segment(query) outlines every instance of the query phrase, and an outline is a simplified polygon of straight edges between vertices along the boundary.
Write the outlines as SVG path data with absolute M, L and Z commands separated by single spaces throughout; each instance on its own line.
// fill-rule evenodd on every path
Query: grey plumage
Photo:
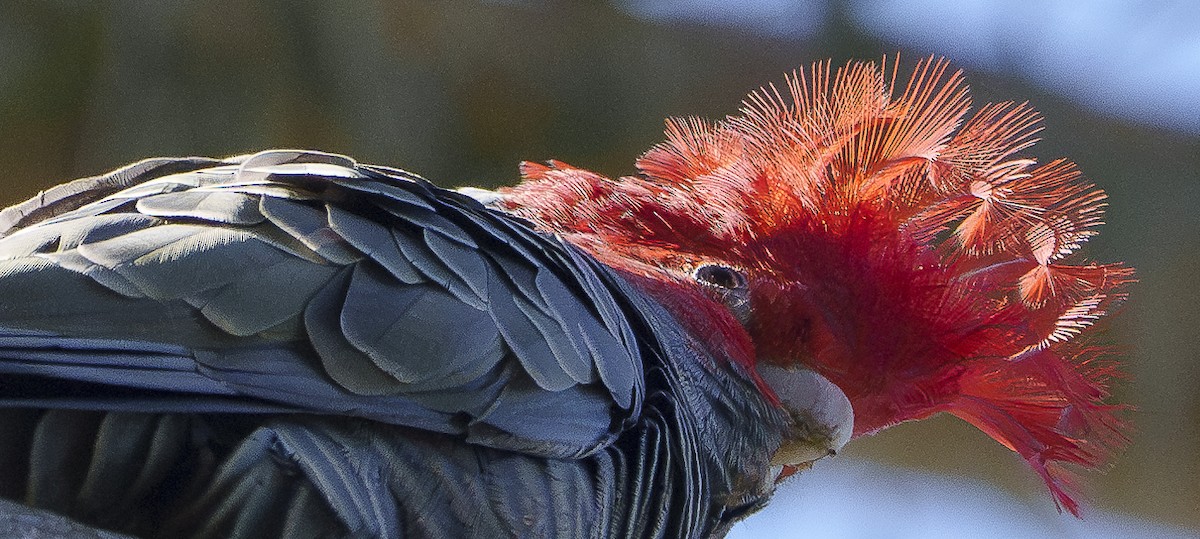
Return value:
M 766 459 L 779 442 L 786 419 L 743 376 L 707 356 L 662 308 L 580 250 L 458 193 L 442 190 L 411 174 L 318 152 L 275 151 L 229 159 L 157 159 L 58 187 L 0 213 L 0 404 L 16 438 L 0 447 L 1 495 L 120 531 L 151 536 L 379 536 L 695 537 L 721 534 L 736 517 L 764 503 L 771 490 Z

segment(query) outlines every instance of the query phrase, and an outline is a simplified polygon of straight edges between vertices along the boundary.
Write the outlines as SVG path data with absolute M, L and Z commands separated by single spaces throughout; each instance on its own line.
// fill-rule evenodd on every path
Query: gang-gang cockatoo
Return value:
M 1097 230 L 1105 197 L 1065 160 L 1039 164 L 1026 153 L 1039 129 L 1038 116 L 1023 104 L 989 104 L 972 113 L 962 77 L 931 58 L 904 84 L 884 63 L 819 64 L 747 97 L 739 115 L 718 121 L 669 120 L 665 141 L 638 159 L 635 175 L 613 179 L 556 161 L 521 165 L 522 183 L 496 191 L 440 189 L 412 173 L 320 152 L 277 150 L 226 159 L 160 157 L 50 189 L 0 215 L 0 496 L 102 528 L 145 537 L 713 537 L 766 504 L 778 481 L 862 435 L 944 411 L 964 419 L 1019 454 L 1044 478 L 1059 506 L 1078 511 L 1067 466 L 1096 467 L 1125 440 L 1118 406 L 1103 403 L 1115 366 L 1082 337 L 1121 298 L 1132 271 L 1123 265 L 1073 262 L 1075 250 Z

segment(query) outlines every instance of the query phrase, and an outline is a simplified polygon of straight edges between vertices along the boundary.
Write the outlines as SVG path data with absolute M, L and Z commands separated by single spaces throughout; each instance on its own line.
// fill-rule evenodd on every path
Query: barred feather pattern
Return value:
M 733 363 L 807 364 L 840 385 L 854 404 L 856 435 L 870 434 L 894 424 L 946 412 L 965 419 L 1020 455 L 1044 478 L 1060 508 L 1079 514 L 1071 467 L 1098 468 L 1127 441 L 1120 405 L 1106 405 L 1109 383 L 1118 373 L 1106 349 L 1087 343 L 1088 329 L 1123 300 L 1134 271 L 1125 265 L 1082 261 L 1076 253 L 1102 223 L 1106 196 L 1065 159 L 1041 164 L 1027 153 L 1042 129 L 1039 116 L 1025 103 L 987 104 L 974 113 L 962 72 L 933 57 L 921 61 L 902 89 L 897 83 L 898 62 L 852 62 L 836 70 L 826 61 L 790 75 L 783 90 L 772 85 L 749 94 L 739 114 L 716 123 L 694 118 L 668 120 L 665 140 L 637 161 L 638 175 L 614 180 L 558 162 L 522 164 L 524 183 L 505 192 L 505 208 L 571 240 L 610 265 L 653 281 L 680 284 L 701 263 L 720 263 L 743 270 L 750 281 L 753 315 L 745 330 L 746 346 L 736 334 L 709 332 Z M 689 308 L 701 302 L 672 300 L 683 323 L 699 324 Z M 677 294 L 680 287 L 663 285 L 659 295 Z

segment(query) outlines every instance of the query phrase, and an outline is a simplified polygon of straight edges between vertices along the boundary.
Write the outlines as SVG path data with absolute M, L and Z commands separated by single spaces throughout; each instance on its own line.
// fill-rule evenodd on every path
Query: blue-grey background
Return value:
M 620 0 L 614 2 L 206 0 L 193 2 L 0 0 L 0 203 L 32 196 L 37 188 L 100 172 L 149 155 L 230 155 L 275 146 L 316 148 L 410 169 L 446 186 L 511 184 L 517 161 L 558 158 L 611 176 L 632 172 L 633 159 L 661 137 L 662 119 L 673 114 L 718 118 L 734 112 L 744 93 L 784 73 L 832 57 L 836 64 L 901 52 L 909 65 L 928 53 L 949 56 L 967 74 L 977 100 L 1031 100 L 1047 119 L 1044 140 L 1033 152 L 1043 160 L 1066 155 L 1111 195 L 1107 224 L 1085 252 L 1099 261 L 1128 260 L 1140 271 L 1124 314 L 1108 326 L 1110 338 L 1125 348 L 1130 379 L 1116 391 L 1137 406 L 1135 441 L 1107 473 L 1089 476 L 1095 511 L 1086 528 L 1056 516 L 1042 487 L 1021 461 L 985 436 L 951 417 L 904 425 L 851 444 L 844 456 L 790 482 L 773 510 L 739 531 L 743 536 L 803 531 L 815 520 L 830 526 L 817 529 L 818 537 L 908 537 L 925 533 L 958 535 L 960 522 L 975 522 L 972 534 L 1013 536 L 998 522 L 1038 535 L 1187 533 L 1200 527 L 1200 4 L 1188 1 L 1050 0 Z M 1136 519 L 1177 527 L 1173 533 Z M 867 515 L 888 523 L 869 528 Z

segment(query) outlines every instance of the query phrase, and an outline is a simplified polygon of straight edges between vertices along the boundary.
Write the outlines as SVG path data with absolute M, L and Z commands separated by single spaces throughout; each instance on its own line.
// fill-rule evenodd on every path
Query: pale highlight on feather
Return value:
M 1091 327 L 1123 299 L 1134 272 L 1124 265 L 1079 261 L 1077 252 L 1102 223 L 1106 195 L 1065 159 L 1041 164 L 1028 153 L 1043 129 L 1038 115 L 1026 103 L 987 104 L 974 113 L 963 76 L 941 59 L 927 58 L 898 91 L 896 63 L 855 62 L 835 70 L 827 61 L 789 75 L 782 90 L 773 84 L 748 95 L 738 116 L 714 123 L 696 119 L 668 120 L 665 140 L 636 162 L 640 175 L 611 180 L 560 163 L 524 166 L 525 183 L 505 193 L 507 208 L 583 246 L 606 263 L 651 280 L 684 284 L 692 266 L 715 261 L 748 271 L 755 313 L 746 328 L 753 342 L 752 357 L 730 357 L 735 364 L 803 362 L 842 387 L 855 406 L 856 435 L 869 434 L 896 423 L 947 411 L 964 418 L 1025 458 L 1046 481 L 1061 507 L 1078 512 L 1069 465 L 1097 468 L 1126 441 L 1118 407 L 1104 404 L 1115 368 L 1101 360 L 1105 351 L 1082 342 Z M 706 327 L 682 306 L 677 313 L 684 322 Z M 688 289 L 672 285 L 664 295 Z

